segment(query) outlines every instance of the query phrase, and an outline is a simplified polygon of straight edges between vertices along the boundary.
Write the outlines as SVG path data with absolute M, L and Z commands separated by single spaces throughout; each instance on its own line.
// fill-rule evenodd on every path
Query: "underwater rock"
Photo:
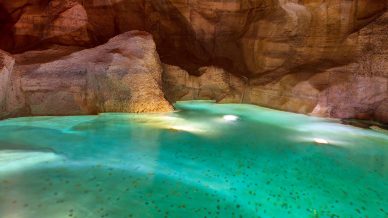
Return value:
M 74 47 L 57 47 L 41 51 L 32 51 L 16 55 L 16 64 L 12 76 L 12 87 L 18 95 L 18 105 L 8 108 L 9 112 L 19 111 L 19 115 L 62 115 L 93 114 L 103 112 L 163 112 L 172 110 L 171 106 L 164 97 L 162 90 L 162 69 L 152 36 L 145 32 L 133 31 L 116 36 L 103 45 L 94 48 L 73 52 L 78 49 Z

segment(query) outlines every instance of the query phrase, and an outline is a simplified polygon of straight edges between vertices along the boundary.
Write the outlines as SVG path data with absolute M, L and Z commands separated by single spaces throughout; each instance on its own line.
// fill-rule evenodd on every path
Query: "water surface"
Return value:
M 365 217 L 376 218 L 388 216 L 388 134 L 339 124 L 334 121 L 272 110 L 250 105 L 222 105 L 205 102 L 184 102 L 177 105 L 178 112 L 162 114 L 102 114 L 98 116 L 40 117 L 11 119 L 0 122 L 0 218 L 75 218 L 176 217 Z

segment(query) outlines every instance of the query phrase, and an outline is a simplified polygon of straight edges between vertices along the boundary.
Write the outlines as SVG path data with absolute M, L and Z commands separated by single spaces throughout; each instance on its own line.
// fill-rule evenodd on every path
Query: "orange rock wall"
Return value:
M 18 52 L 45 47 L 54 44 L 74 46 L 93 47 L 104 43 L 117 34 L 130 30 L 146 30 L 153 35 L 161 60 L 166 64 L 178 66 L 192 75 L 199 76 L 204 72 L 198 69 L 207 66 L 217 66 L 247 82 L 246 94 L 244 98 L 246 102 L 291 111 L 343 118 L 356 117 L 372 119 L 387 120 L 386 115 L 380 111 L 388 111 L 387 64 L 387 0 L 189 0 L 3 0 L 0 5 L 1 19 L 0 48 L 12 52 Z

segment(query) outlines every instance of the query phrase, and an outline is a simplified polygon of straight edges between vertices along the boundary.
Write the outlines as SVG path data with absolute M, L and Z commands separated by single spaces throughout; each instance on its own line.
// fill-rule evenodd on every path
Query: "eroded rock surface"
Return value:
M 170 100 L 181 99 L 211 98 L 220 101 L 245 102 L 290 111 L 342 118 L 360 118 L 386 120 L 387 82 L 387 42 L 388 37 L 387 0 L 333 0 L 329 1 L 315 0 L 197 0 L 193 1 L 171 0 L 133 0 L 129 1 L 87 0 L 54 0 L 50 1 L 36 0 L 3 0 L 0 6 L 1 18 L 5 21 L 0 23 L 0 47 L 15 52 L 57 44 L 75 46 L 91 47 L 102 44 L 118 34 L 135 29 L 148 31 L 153 35 L 161 58 L 165 63 L 178 66 L 189 74 L 177 78 L 178 85 L 170 82 L 172 86 L 165 89 Z M 220 85 L 219 80 L 221 74 L 236 76 L 246 83 L 242 98 L 233 96 L 240 96 L 241 90 L 235 91 L 232 85 Z M 200 87 L 202 77 L 216 80 L 213 85 Z M 203 71 L 205 66 L 217 66 L 213 76 L 208 75 Z M 225 72 L 220 74 L 221 67 Z
M 61 115 L 92 114 L 104 112 L 161 112 L 173 110 L 171 106 L 165 99 L 161 88 L 162 78 L 162 67 L 151 35 L 145 32 L 133 31 L 116 36 L 103 45 L 90 49 L 75 51 L 80 48 L 70 47 L 57 47 L 47 50 L 26 52 L 15 56 L 16 62 L 11 78 L 13 92 L 7 97 L 8 113 L 19 115 Z
M 340 118 L 354 118 L 374 120 L 387 123 L 388 99 L 388 46 L 386 42 L 388 38 L 388 13 L 386 13 L 373 23 L 350 35 L 346 43 L 357 45 L 352 56 L 355 60 L 333 67 L 323 68 L 319 65 L 302 67 L 296 71 L 288 73 L 268 81 L 261 78 L 244 79 L 239 77 L 238 89 L 231 89 L 232 83 L 225 79 L 223 85 L 214 86 L 210 89 L 220 90 L 215 94 L 207 96 L 200 96 L 201 88 L 198 81 L 202 77 L 189 76 L 187 72 L 176 67 L 167 66 L 167 86 L 173 88 L 166 92 L 167 96 L 173 96 L 172 100 L 197 99 L 214 99 L 222 103 L 222 96 L 235 95 L 240 97 L 230 98 L 230 102 L 239 103 L 249 103 L 294 112 Z M 222 70 L 222 78 L 234 78 L 233 74 Z M 206 79 L 205 83 L 213 83 Z M 213 78 L 209 80 L 218 81 Z
M 176 66 L 168 65 L 164 65 L 164 75 L 163 73 L 164 91 L 167 99 L 172 102 L 187 100 L 215 100 L 221 103 L 241 103 L 243 100 L 243 96 L 245 85 L 244 80 L 233 75 L 220 68 L 212 66 L 208 67 L 203 67 L 199 69 L 201 75 L 197 76 L 191 75 L 186 71 Z
M 280 78 L 264 84 L 260 84 L 260 80 L 253 80 L 250 92 L 250 102 L 252 103 L 280 109 L 302 113 L 311 113 L 317 115 L 344 118 L 376 119 L 383 122 L 387 122 L 386 112 L 382 111 L 388 111 L 387 105 L 388 99 L 388 45 L 386 42 L 388 38 L 388 13 L 386 13 L 373 23 L 350 35 L 347 40 L 347 43 L 357 45 L 354 49 L 352 56 L 353 60 L 341 65 L 324 69 L 323 70 L 319 64 L 315 67 L 301 67 L 298 71 L 287 74 Z
M 13 24 L 13 37 L 9 38 L 13 50 L 24 50 L 30 47 L 50 43 L 83 46 L 90 46 L 104 43 L 112 37 L 120 33 L 135 29 L 148 31 L 154 36 L 163 60 L 187 69 L 192 69 L 215 64 L 235 73 L 250 77 L 270 79 L 277 78 L 285 73 L 296 71 L 301 67 L 316 66 L 326 69 L 351 60 L 359 42 L 346 40 L 349 36 L 377 18 L 386 10 L 387 1 L 375 0 L 328 1 L 314 0 L 305 1 L 293 0 L 199 0 L 193 1 L 171 0 L 142 0 L 120 1 L 96 0 L 54 0 L 50 1 L 34 0 L 3 0 L 4 13 L 8 12 L 7 28 Z
M 11 55 L 1 50 L 0 51 L 0 117 L 4 114 L 6 113 L 7 108 L 6 104 L 7 98 L 7 96 L 10 90 L 11 77 L 11 73 L 13 69 L 14 63 L 15 62 L 14 58 L 10 56 Z

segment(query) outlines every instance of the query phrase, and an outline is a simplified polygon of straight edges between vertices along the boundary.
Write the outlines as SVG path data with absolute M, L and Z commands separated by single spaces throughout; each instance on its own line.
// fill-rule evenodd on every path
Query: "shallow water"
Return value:
M 338 124 L 334 121 L 283 112 L 247 105 L 221 105 L 204 102 L 184 102 L 177 105 L 179 112 L 163 114 L 102 114 L 98 116 L 42 117 L 9 119 L 0 122 L 0 218 L 7 218 L 84 218 L 113 217 L 117 218 L 134 217 L 367 217 L 373 218 L 388 217 L 388 134 Z

